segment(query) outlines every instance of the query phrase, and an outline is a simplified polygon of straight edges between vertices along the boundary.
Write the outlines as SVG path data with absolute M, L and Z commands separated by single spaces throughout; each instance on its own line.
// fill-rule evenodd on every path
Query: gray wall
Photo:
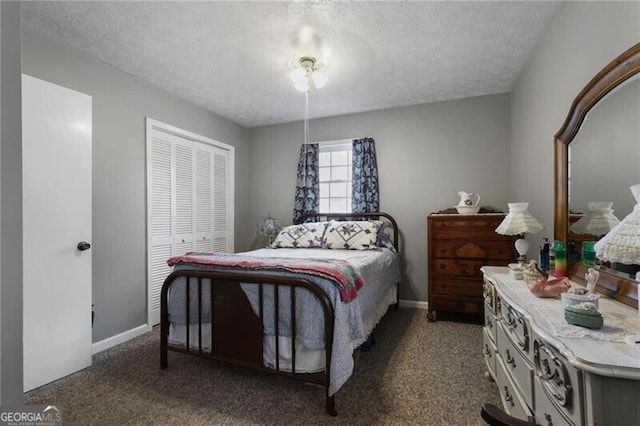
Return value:
M 247 240 L 246 229 L 240 225 L 247 222 L 248 200 L 248 132 L 245 128 L 158 89 L 145 82 L 85 55 L 27 30 L 23 30 L 23 72 L 31 75 L 93 96 L 93 301 L 95 305 L 96 319 L 93 331 L 93 342 L 99 341 L 146 323 L 147 316 L 146 273 L 146 225 L 145 116 L 150 117 L 231 145 L 235 146 L 235 195 L 236 249 L 244 249 L 243 242 Z
M 510 186 L 509 107 L 509 95 L 488 96 L 314 120 L 310 124 L 311 140 L 316 141 L 372 136 L 376 140 L 380 186 L 381 210 L 390 212 L 398 221 L 401 232 L 401 249 L 404 254 L 404 279 L 399 293 L 402 299 L 421 301 L 427 300 L 427 265 L 426 217 L 429 213 L 453 206 L 458 203 L 457 191 L 477 192 L 482 196 L 481 204 L 506 210 Z M 297 161 L 303 133 L 302 122 L 250 129 L 250 218 L 253 223 L 270 212 L 284 223 L 291 223 Z M 311 96 L 311 105 L 315 96 L 323 96 L 320 90 Z
M 553 236 L 553 204 L 554 160 L 553 153 L 554 135 L 560 128 L 576 95 L 603 67 L 625 50 L 640 41 L 640 2 L 568 2 L 538 46 L 535 55 L 522 74 L 511 94 L 511 190 L 513 198 L 529 200 L 530 210 L 546 227 L 542 233 L 529 237 L 533 248 L 540 244 L 542 236 Z
M 21 102 L 21 65 L 20 6 L 18 2 L 0 2 L 0 111 L 0 133 L 1 137 L 0 150 L 0 405 L 21 404 L 23 400 L 22 279 L 22 179 Z

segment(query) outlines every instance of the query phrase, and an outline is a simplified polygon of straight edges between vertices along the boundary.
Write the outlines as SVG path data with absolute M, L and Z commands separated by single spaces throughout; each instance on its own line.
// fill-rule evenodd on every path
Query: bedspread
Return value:
M 384 259 L 394 271 L 392 275 L 396 280 L 383 286 L 378 290 L 364 292 L 364 298 L 358 297 L 347 304 L 342 300 L 339 287 L 334 280 L 321 275 L 303 274 L 283 269 L 271 269 L 268 273 L 277 276 L 304 278 L 317 285 L 326 293 L 334 308 L 334 335 L 332 351 L 329 395 L 335 394 L 351 375 L 353 370 L 352 342 L 364 338 L 361 306 L 373 306 L 383 292 L 400 280 L 399 263 L 393 254 L 384 253 Z M 313 349 L 323 349 L 325 337 L 322 307 L 311 292 L 301 289 L 296 291 L 296 340 Z M 185 301 L 184 279 L 180 279 L 171 286 L 169 297 L 169 321 L 179 324 L 185 324 Z M 290 320 L 290 289 L 281 287 L 279 291 L 280 308 L 278 326 L 279 335 L 291 337 Z M 270 335 L 275 335 L 275 320 L 273 305 L 273 286 L 267 284 L 264 288 L 264 333 Z M 186 263 L 182 262 L 175 265 L 175 270 L 186 269 L 228 271 L 252 273 L 250 269 L 227 266 L 213 266 L 200 263 Z M 255 313 L 259 312 L 259 302 L 258 285 L 243 283 L 241 285 Z M 198 312 L 192 301 L 190 323 L 197 322 Z M 202 321 L 207 321 L 210 316 L 208 304 L 203 304 Z M 197 300 L 197 289 L 195 285 L 190 285 L 190 301 Z M 358 277 L 362 278 L 362 270 L 368 268 L 356 262 L 354 268 Z M 209 285 L 204 285 L 202 289 L 203 300 L 210 300 Z M 367 269 L 368 275 L 374 275 Z M 263 268 L 260 273 L 267 273 Z
M 353 300 L 364 283 L 362 276 L 351 264 L 342 259 L 298 259 L 274 257 L 259 257 L 236 254 L 229 254 L 197 253 L 191 252 L 184 255 L 172 257 L 167 262 L 170 267 L 180 262 L 219 267 L 230 267 L 269 271 L 281 271 L 297 272 L 330 279 L 338 287 L 341 299 L 346 302 Z

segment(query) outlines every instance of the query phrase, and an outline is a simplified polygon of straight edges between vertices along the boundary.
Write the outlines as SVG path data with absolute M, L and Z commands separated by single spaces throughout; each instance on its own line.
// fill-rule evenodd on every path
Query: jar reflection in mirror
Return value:
M 568 259 L 570 266 L 580 261 L 589 267 L 596 266 L 596 259 L 594 246 L 597 239 L 611 231 L 619 222 L 618 218 L 614 215 L 613 202 L 606 201 L 604 202 L 587 202 L 588 210 L 584 215 L 576 214 L 572 215 L 572 223 L 570 227 L 570 239 L 568 253 Z

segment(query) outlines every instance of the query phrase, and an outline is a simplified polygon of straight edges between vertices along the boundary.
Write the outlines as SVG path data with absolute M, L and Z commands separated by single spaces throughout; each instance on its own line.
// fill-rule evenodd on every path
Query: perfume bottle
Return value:
M 540 248 L 539 261 L 539 265 L 541 270 L 546 271 L 544 272 L 549 271 L 549 261 L 550 247 L 548 238 L 544 238 L 544 243 L 542 247 Z

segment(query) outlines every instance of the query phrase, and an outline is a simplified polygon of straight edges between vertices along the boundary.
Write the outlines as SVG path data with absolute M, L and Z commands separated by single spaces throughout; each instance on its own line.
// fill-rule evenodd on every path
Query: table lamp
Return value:
M 495 230 L 496 233 L 503 235 L 522 235 L 526 233 L 539 233 L 544 227 L 528 212 L 528 202 L 518 202 L 516 203 L 508 203 L 509 211 L 507 215 Z M 515 248 L 519 255 L 517 262 L 524 263 L 526 259 L 526 255 L 529 249 L 530 243 L 522 237 L 515 241 Z
M 271 216 L 269 212 L 268 217 L 261 219 L 258 225 L 256 230 L 256 234 L 264 237 L 268 239 L 270 246 L 275 236 L 277 236 L 282 227 L 279 221 Z

